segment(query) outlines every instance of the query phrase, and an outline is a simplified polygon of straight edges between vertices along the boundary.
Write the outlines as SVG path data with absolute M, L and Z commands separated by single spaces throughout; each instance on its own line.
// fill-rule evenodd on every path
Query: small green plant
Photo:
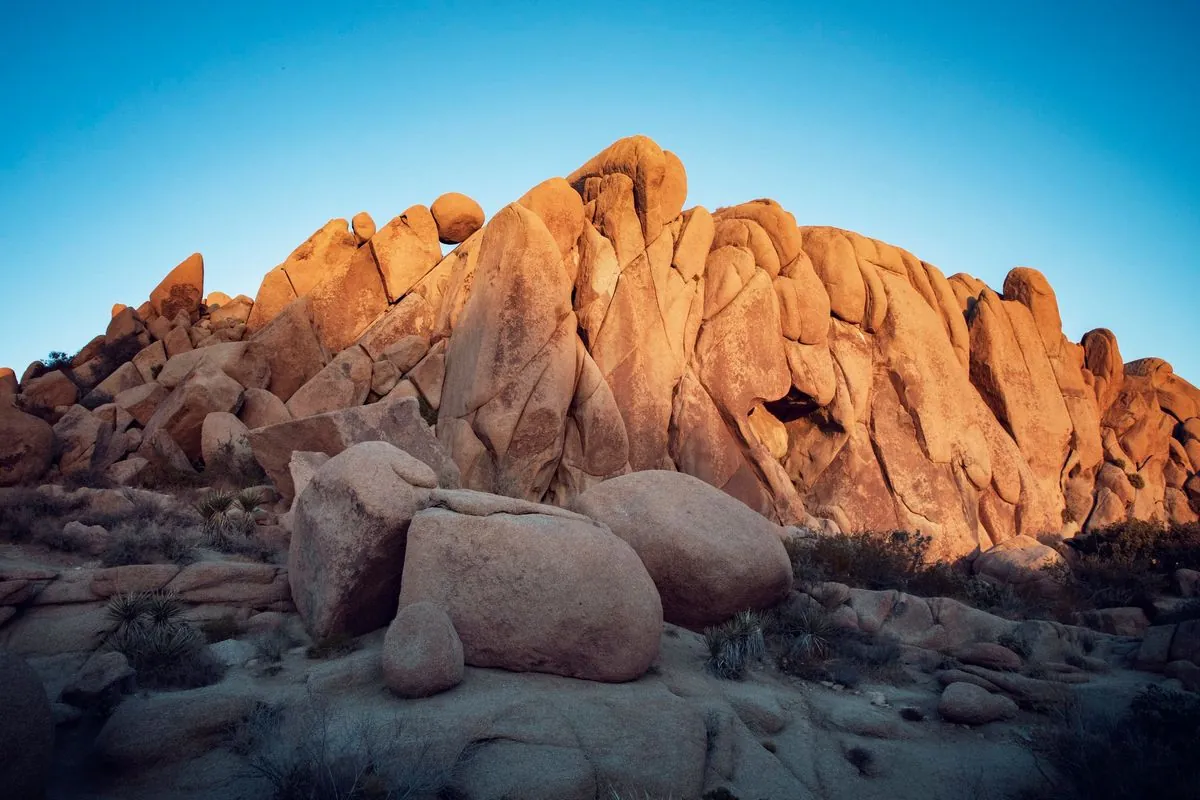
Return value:
M 63 351 L 51 351 L 46 358 L 41 360 L 47 372 L 55 370 L 70 369 L 73 356 L 69 355 Z
M 723 679 L 741 679 L 753 663 L 760 661 L 766 656 L 763 615 L 753 611 L 743 611 L 719 626 L 707 628 L 703 634 L 709 651 L 707 666 L 714 675 Z

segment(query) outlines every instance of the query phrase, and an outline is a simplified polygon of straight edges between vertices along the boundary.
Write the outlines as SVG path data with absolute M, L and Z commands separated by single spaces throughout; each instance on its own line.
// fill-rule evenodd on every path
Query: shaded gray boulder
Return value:
M 54 721 L 50 703 L 41 680 L 25 661 L 8 651 L 0 650 L 0 795 L 14 799 L 39 798 L 44 796 L 54 745 Z

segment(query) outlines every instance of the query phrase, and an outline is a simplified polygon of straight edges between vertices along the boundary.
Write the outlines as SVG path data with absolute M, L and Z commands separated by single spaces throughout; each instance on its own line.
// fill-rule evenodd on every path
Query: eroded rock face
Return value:
M 153 422 L 199 369 L 212 366 L 248 390 L 243 406 L 213 409 L 236 414 L 252 429 L 279 427 L 269 447 L 261 440 L 254 450 L 287 500 L 291 449 L 334 453 L 363 438 L 389 439 L 376 406 L 409 397 L 467 487 L 562 506 L 601 482 L 631 471 L 668 470 L 696 476 L 774 522 L 832 530 L 909 529 L 932 536 L 934 557 L 969 557 L 1020 537 L 1068 537 L 1131 518 L 1186 523 L 1200 519 L 1200 392 L 1158 358 L 1124 364 L 1114 333 L 1096 328 L 1077 344 L 1064 337 L 1057 298 L 1046 275 L 1027 267 L 1014 268 L 997 290 L 962 272 L 951 276 L 899 247 L 838 228 L 801 225 L 777 202 L 761 198 L 714 210 L 685 207 L 688 180 L 680 159 L 643 135 L 616 141 L 564 178 L 543 180 L 487 221 L 473 200 L 453 193 L 410 208 L 378 229 L 368 215 L 330 221 L 265 276 L 255 300 L 212 293 L 204 307 L 202 260 L 196 255 L 172 271 L 147 304 L 116 307 L 109 327 L 61 369 L 32 364 L 14 393 L 12 375 L 2 384 L 21 408 L 53 422 L 80 398 L 89 406 L 111 393 L 145 430 L 141 457 L 199 458 L 193 423 L 177 421 L 169 433 Z M 405 428 L 408 445 L 427 449 L 426 437 Z M 123 347 L 134 353 L 121 365 L 106 356 Z M 294 446 L 277 434 L 302 432 Z M 458 245 L 443 258 L 439 241 Z

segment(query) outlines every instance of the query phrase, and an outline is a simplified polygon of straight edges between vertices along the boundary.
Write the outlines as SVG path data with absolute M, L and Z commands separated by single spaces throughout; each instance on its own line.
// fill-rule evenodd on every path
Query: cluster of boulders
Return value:
M 740 609 L 772 607 L 787 595 L 793 579 L 783 542 L 787 531 L 700 480 L 676 472 L 650 471 L 629 474 L 585 491 L 570 509 L 456 487 L 456 472 L 436 473 L 437 459 L 416 457 L 385 441 L 367 441 L 352 446 L 316 467 L 299 493 L 293 512 L 288 574 L 296 607 L 315 640 L 359 635 L 390 625 L 384 649 L 384 673 L 391 687 L 406 696 L 421 696 L 448 688 L 461 678 L 463 665 L 544 672 L 615 683 L 641 677 L 657 657 L 664 621 L 698 629 L 721 622 Z M 293 463 L 306 472 L 312 463 L 302 456 Z
M 1055 295 L 1042 274 L 1023 267 L 1009 273 L 1000 294 L 966 274 L 949 276 L 897 247 L 831 227 L 804 227 L 774 201 L 758 200 L 714 211 L 684 207 L 688 183 L 680 159 L 643 136 L 620 140 L 566 177 L 544 181 L 487 220 L 477 203 L 456 192 L 410 208 L 380 228 L 366 213 L 329 222 L 265 276 L 254 298 L 204 294 L 202 258 L 195 254 L 176 267 L 138 308 L 116 307 L 110 328 L 71 358 L 0 376 L 0 482 L 25 483 L 91 470 L 128 484 L 162 470 L 188 472 L 221 456 L 244 468 L 260 464 L 277 483 L 290 481 L 286 437 L 301 436 L 290 449 L 333 454 L 364 437 L 354 426 L 388 427 L 371 405 L 415 397 L 466 488 L 565 507 L 592 486 L 628 472 L 674 469 L 722 489 L 774 521 L 826 529 L 910 529 L 932 535 L 937 556 L 971 555 L 1020 536 L 1070 535 L 1129 518 L 1191 523 L 1200 509 L 1200 392 L 1156 358 L 1123 364 L 1113 333 L 1096 329 L 1076 345 L 1063 336 Z M 266 453 L 262 431 L 288 424 Z

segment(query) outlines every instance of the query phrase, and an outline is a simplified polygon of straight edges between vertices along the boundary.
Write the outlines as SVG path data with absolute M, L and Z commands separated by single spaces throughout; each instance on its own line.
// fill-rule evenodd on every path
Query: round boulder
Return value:
M 422 698 L 443 692 L 461 683 L 464 673 L 464 653 L 462 643 L 451 620 L 444 610 L 429 602 L 419 602 L 400 609 L 387 631 L 383 642 L 382 667 L 385 684 L 395 693 L 406 698 Z
M 1017 713 L 1017 706 L 1009 697 L 990 693 L 985 689 L 970 683 L 962 682 L 954 682 L 945 687 L 937 709 L 943 719 L 953 723 L 972 725 L 981 725 L 1012 717 Z
M 608 480 L 585 491 L 573 502 L 573 510 L 604 523 L 638 553 L 660 592 L 666 621 L 695 630 L 721 622 L 742 610 L 770 608 L 780 602 L 792 588 L 792 569 L 782 538 L 784 530 L 731 496 L 694 477 L 671 471 L 639 471 Z
M 1028 536 L 1019 535 L 998 544 L 978 556 L 973 564 L 975 573 L 996 583 L 1017 585 L 1027 583 L 1052 584 L 1045 570 L 1065 563 L 1063 557 L 1055 550 Z
M 52 427 L 43 420 L 20 411 L 10 405 L 0 402 L 0 486 L 10 486 L 36 480 L 42 476 L 50 466 L 54 452 L 55 437 Z
M 55 727 L 50 703 L 42 683 L 37 675 L 21 658 L 0 649 L 0 784 L 3 796 L 15 798 L 43 797 L 53 752 Z
M 469 197 L 460 193 L 452 192 L 441 195 L 435 200 L 430 209 L 436 223 L 439 239 L 444 244 L 459 244 L 482 227 L 484 220 L 484 212 L 478 203 Z

